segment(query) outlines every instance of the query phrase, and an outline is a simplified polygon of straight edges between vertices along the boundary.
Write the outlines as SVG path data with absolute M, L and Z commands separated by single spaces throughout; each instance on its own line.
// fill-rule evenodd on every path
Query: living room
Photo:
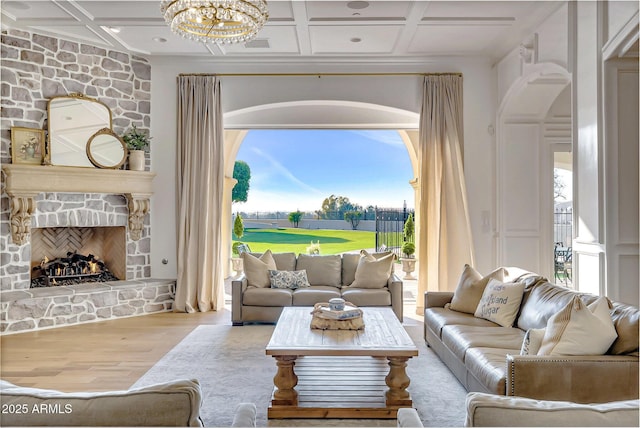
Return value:
M 174 283 L 154 279 L 179 277 L 177 190 L 178 75 L 215 74 L 221 83 L 221 103 L 224 123 L 223 196 L 217 207 L 223 230 L 231 230 L 231 175 L 235 156 L 246 130 L 262 128 L 331 128 L 396 129 L 404 138 L 417 181 L 420 177 L 420 148 L 419 124 L 425 74 L 455 73 L 463 77 L 464 174 L 475 269 L 487 274 L 499 266 L 517 266 L 553 279 L 552 186 L 554 150 L 571 145 L 575 186 L 574 283 L 576 289 L 633 305 L 638 304 L 638 207 L 637 67 L 638 2 L 548 2 L 536 8 L 534 2 L 511 2 L 474 9 L 473 2 L 370 2 L 371 9 L 340 6 L 353 25 L 334 25 L 345 17 L 332 15 L 321 2 L 305 7 L 304 2 L 269 2 L 271 21 L 264 27 L 264 37 L 273 42 L 269 55 L 233 46 L 207 48 L 193 41 L 176 42 L 160 15 L 157 2 L 118 2 L 116 13 L 112 2 L 79 2 L 101 20 L 70 25 L 73 19 L 50 2 L 3 2 L 2 68 L 2 165 L 11 164 L 11 126 L 46 130 L 48 99 L 76 91 L 108 101 L 118 133 L 139 120 L 155 139 L 147 159 L 147 172 L 154 174 L 150 196 L 132 199 L 141 217 L 142 240 L 125 237 L 130 262 L 124 279 L 152 283 L 151 303 L 162 302 L 162 307 L 143 306 L 156 315 L 127 318 L 138 310 L 132 304 L 85 320 L 102 322 L 77 325 L 113 339 L 157 316 L 163 332 L 144 331 L 150 339 L 147 343 L 156 362 L 199 324 L 231 324 L 231 314 L 225 310 L 222 283 L 230 274 L 231 235 L 220 234 L 219 268 L 212 278 L 212 313 L 170 313 Z M 27 333 L 50 343 L 50 353 L 64 355 L 53 340 L 77 314 L 60 313 L 38 327 L 9 327 L 7 292 L 25 293 L 31 261 L 31 244 L 15 245 L 10 214 L 17 202 L 2 194 L 3 380 L 10 353 L 6 344 Z M 137 46 L 128 35 L 96 37 L 81 28 L 119 26 L 127 33 L 127 18 L 149 19 L 155 17 L 146 37 L 162 26 L 171 54 L 154 54 L 151 40 Z M 55 378 L 66 377 L 64 368 L 51 369 L 43 362 L 27 369 L 31 374 L 14 376 L 22 380 L 34 377 L 31 386 L 65 390 Z M 329 33 L 358 27 L 375 41 L 351 42 L 331 47 Z M 419 296 L 428 291 L 453 291 L 464 266 L 459 265 L 457 276 L 441 283 L 418 281 Z M 127 389 L 147 370 L 110 381 L 103 375 L 101 390 Z M 33 229 L 52 226 L 38 212 L 47 201 L 40 196 L 30 222 Z M 110 80 L 98 93 L 88 92 L 99 85 L 73 77 L 85 74 Z M 77 63 L 90 69 L 89 73 L 78 72 L 60 53 L 76 54 Z M 93 390 L 90 380 L 67 384 L 66 390 Z M 116 213 L 131 201 L 100 199 Z M 389 32 L 395 26 L 401 27 L 397 45 L 388 46 Z M 295 44 L 281 34 L 298 39 L 299 18 L 309 33 Z M 129 227 L 131 215 L 121 214 L 114 220 L 117 226 Z M 421 323 L 425 303 L 418 300 L 414 322 Z M 114 76 L 113 61 L 129 72 L 126 78 Z M 112 354 L 110 346 L 95 344 L 96 350 Z M 315 37 L 325 38 L 327 45 L 317 47 Z M 141 357 L 122 353 L 123 362 Z M 123 331 L 109 324 L 123 321 Z M 420 197 L 420 185 L 416 185 L 416 202 Z M 73 369 L 80 379 L 87 373 Z M 422 269 L 418 278 L 428 277 Z

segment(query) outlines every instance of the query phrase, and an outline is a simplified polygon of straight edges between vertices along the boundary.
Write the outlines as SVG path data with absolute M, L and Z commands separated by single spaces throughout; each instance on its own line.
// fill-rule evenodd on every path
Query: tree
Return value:
M 296 229 L 299 225 L 300 220 L 302 219 L 303 213 L 298 210 L 297 211 L 289 213 L 288 218 L 289 221 L 293 224 Z
M 235 219 L 234 221 L 233 232 L 235 236 L 236 236 L 238 240 L 241 239 L 244 234 L 244 227 L 243 220 L 240 214 L 237 214 Z
M 413 242 L 414 238 L 415 231 L 415 227 L 413 219 L 413 214 L 410 213 L 406 221 L 405 221 L 403 234 L 404 236 L 404 240 L 407 242 Z
M 237 180 L 237 182 L 232 190 L 232 202 L 247 202 L 250 183 L 251 173 L 249 165 L 243 161 L 236 161 L 234 165 L 233 178 Z
M 352 224 L 351 225 L 353 230 L 356 230 L 359 223 L 362 217 L 362 212 L 360 211 L 348 211 L 344 213 L 344 220 Z
M 323 200 L 321 212 L 318 213 L 320 218 L 337 220 L 338 219 L 344 219 L 344 214 L 348 211 L 362 211 L 362 206 L 352 203 L 347 197 L 332 195 Z

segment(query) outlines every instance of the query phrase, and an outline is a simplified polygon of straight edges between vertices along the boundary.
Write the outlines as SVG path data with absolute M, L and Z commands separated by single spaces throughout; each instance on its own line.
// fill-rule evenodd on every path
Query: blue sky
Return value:
M 248 132 L 237 154 L 237 160 L 243 160 L 249 164 L 251 171 L 250 189 L 247 202 L 234 204 L 234 211 L 293 211 L 297 209 L 304 211 L 314 211 L 320 209 L 323 200 L 332 194 L 348 197 L 351 201 L 365 206 L 401 207 L 406 199 L 408 207 L 414 207 L 413 190 L 408 181 L 414 178 L 407 150 L 397 131 L 383 130 L 253 130 Z

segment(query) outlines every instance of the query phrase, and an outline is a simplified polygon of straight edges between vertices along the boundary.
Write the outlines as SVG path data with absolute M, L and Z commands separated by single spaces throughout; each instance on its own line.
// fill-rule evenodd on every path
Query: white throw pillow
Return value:
M 530 329 L 526 331 L 521 348 L 520 355 L 537 355 L 542 343 L 546 329 L 542 328 L 543 329 Z
M 481 299 L 474 314 L 476 317 L 486 319 L 496 323 L 504 327 L 512 327 L 519 310 L 524 291 L 524 283 L 504 283 L 492 278 L 485 288 Z
M 396 257 L 395 253 L 390 253 L 384 257 L 377 258 L 370 254 L 365 250 L 361 250 L 361 256 L 356 269 L 355 275 L 355 279 L 349 287 L 356 288 L 384 288 L 387 284 L 389 278 L 391 274 L 394 262 Z
M 271 251 L 267 250 L 263 255 L 258 258 L 246 252 L 242 253 L 241 257 L 243 261 L 243 269 L 249 286 L 264 288 L 270 287 L 271 283 L 269 274 L 269 270 L 277 270 L 276 264 Z
M 537 355 L 604 355 L 618 336 L 610 314 L 611 302 L 605 297 L 600 297 L 587 307 L 577 294 L 570 303 L 560 311 L 549 318 L 543 341 Z

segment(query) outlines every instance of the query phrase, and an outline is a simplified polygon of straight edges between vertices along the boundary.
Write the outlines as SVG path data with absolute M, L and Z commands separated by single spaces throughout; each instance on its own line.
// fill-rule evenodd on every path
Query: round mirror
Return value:
M 93 165 L 99 168 L 119 169 L 124 163 L 128 152 L 124 141 L 109 128 L 102 128 L 90 137 L 86 145 L 86 153 L 88 158 Z

